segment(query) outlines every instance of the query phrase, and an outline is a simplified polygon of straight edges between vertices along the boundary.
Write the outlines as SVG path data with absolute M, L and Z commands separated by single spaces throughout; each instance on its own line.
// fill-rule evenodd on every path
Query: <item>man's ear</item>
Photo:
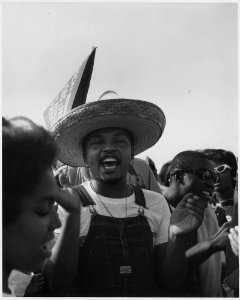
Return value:
M 84 165 L 85 167 L 89 167 L 88 164 L 87 160 L 85 155 L 83 153 Z
M 133 167 L 134 160 L 134 157 L 131 157 L 131 159 L 129 165 L 129 170 L 135 169 Z
M 132 144 L 131 146 L 131 158 L 133 161 L 134 157 L 134 148 Z
M 84 148 L 83 149 L 83 153 L 82 151 L 83 156 L 84 164 L 85 167 L 89 167 L 88 164 L 87 160 L 87 156 Z

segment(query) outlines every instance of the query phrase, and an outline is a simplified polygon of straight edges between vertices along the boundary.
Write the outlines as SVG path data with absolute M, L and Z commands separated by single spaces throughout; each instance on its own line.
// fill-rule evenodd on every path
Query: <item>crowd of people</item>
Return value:
M 118 98 L 91 102 L 76 107 L 55 123 L 49 132 L 25 117 L 2 118 L 2 151 L 3 195 L 2 199 L 3 267 L 3 296 L 16 296 L 125 297 L 239 297 L 239 263 L 237 159 L 232 152 L 221 149 L 186 150 L 181 152 L 164 164 L 159 172 L 153 160 L 147 156 L 145 160 L 135 157 L 157 143 L 164 131 L 166 121 L 164 113 L 157 105 L 147 101 Z

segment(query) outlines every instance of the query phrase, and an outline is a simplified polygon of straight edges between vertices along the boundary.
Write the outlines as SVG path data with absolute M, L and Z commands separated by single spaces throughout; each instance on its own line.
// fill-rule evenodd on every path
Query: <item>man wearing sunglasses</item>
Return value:
M 233 207 L 234 203 L 233 198 L 234 190 L 236 183 L 237 161 L 235 156 L 232 152 L 221 149 L 206 149 L 202 151 L 207 157 L 213 161 L 214 165 L 214 169 L 217 176 L 217 180 L 214 185 L 214 198 L 217 204 L 216 209 L 216 214 L 218 207 L 222 208 L 225 212 L 227 220 L 231 221 L 233 213 Z
M 223 257 L 223 253 L 219 251 L 225 248 L 227 237 L 227 227 L 218 232 L 219 228 L 216 216 L 211 206 L 210 205 L 205 209 L 203 222 L 199 229 L 193 233 L 191 239 L 188 239 L 188 245 L 186 253 L 189 263 L 189 268 L 188 275 L 183 287 L 181 296 L 204 297 L 218 297 L 222 295 L 221 284 L 221 273 Z M 212 196 L 215 183 L 217 179 L 214 169 L 213 163 L 202 153 L 195 151 L 184 151 L 176 155 L 172 161 L 170 167 L 170 179 L 169 186 L 164 195 L 168 202 L 172 212 L 185 194 L 191 193 L 203 199 L 208 203 Z M 214 239 L 209 239 L 214 235 Z M 202 244 L 203 240 L 206 243 Z

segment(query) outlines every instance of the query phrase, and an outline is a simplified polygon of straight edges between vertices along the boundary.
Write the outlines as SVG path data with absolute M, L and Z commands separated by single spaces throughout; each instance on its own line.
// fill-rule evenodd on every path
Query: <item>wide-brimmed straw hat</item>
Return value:
M 132 135 L 134 139 L 134 155 L 139 154 L 152 146 L 158 141 L 162 134 L 165 127 L 166 121 L 163 111 L 156 105 L 152 103 L 140 100 L 118 98 L 116 99 L 110 99 L 91 102 L 77 107 L 71 110 L 54 125 L 52 129 L 53 135 L 59 145 L 60 151 L 59 159 L 66 164 L 72 166 L 85 166 L 83 155 L 82 143 L 84 138 L 90 133 L 98 129 L 111 127 L 116 128 L 121 128 L 129 131 Z

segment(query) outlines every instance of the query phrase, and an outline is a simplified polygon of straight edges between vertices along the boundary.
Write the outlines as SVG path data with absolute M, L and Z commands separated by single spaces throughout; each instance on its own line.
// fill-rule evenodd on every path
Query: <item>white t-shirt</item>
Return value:
M 26 274 L 22 272 L 17 270 L 13 270 L 10 275 L 8 280 L 9 282 L 9 287 L 13 294 L 17 296 L 22 297 L 24 296 L 26 288 L 27 288 L 31 281 L 33 276 L 33 273 L 29 274 Z
M 144 214 L 147 219 L 154 237 L 154 245 L 162 244 L 168 241 L 168 232 L 170 220 L 171 215 L 170 214 L 169 208 L 165 198 L 161 194 L 151 191 L 143 189 L 144 197 L 145 195 L 146 207 L 149 209 L 144 209 Z M 93 206 L 99 215 L 110 216 L 109 212 L 108 212 L 104 206 L 105 205 L 110 212 L 112 216 L 117 218 L 134 217 L 138 215 L 138 211 L 139 207 L 135 202 L 135 193 L 126 198 L 109 198 L 96 194 L 91 187 L 90 180 L 82 184 L 85 188 L 91 197 L 91 198 L 97 204 Z M 80 224 L 80 237 L 87 235 L 90 225 L 91 215 L 89 207 L 82 207 L 81 213 Z M 65 216 L 66 212 L 60 205 L 58 211 L 60 220 L 64 225 Z
M 11 294 L 8 294 L 3 292 L 2 295 L 4 297 L 23 297 L 25 293 L 26 288 L 27 288 L 31 281 L 33 276 L 33 273 L 29 274 L 26 274 L 18 270 L 13 269 L 10 274 L 8 280 L 8 286 L 11 292 Z

